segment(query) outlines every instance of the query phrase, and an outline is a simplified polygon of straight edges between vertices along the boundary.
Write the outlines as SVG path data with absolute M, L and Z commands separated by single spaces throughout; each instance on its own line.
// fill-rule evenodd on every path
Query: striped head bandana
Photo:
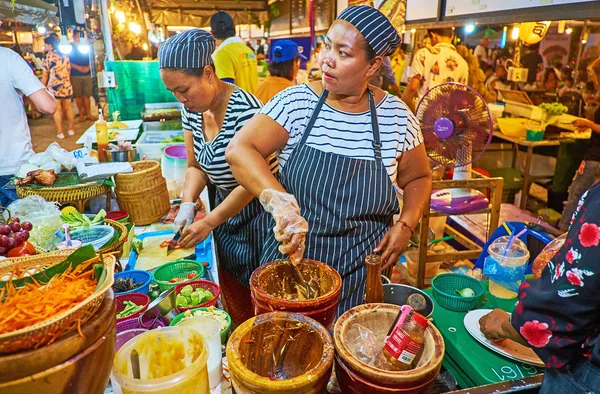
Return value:
M 213 36 L 209 33 L 200 29 L 192 29 L 179 33 L 165 41 L 158 50 L 159 68 L 178 68 L 201 69 L 213 62 L 211 56 L 215 48 L 215 42 Z
M 364 37 L 371 49 L 379 56 L 389 56 L 397 49 L 400 44 L 401 40 L 396 30 L 387 17 L 378 10 L 365 5 L 359 6 L 351 6 L 345 9 L 337 18 L 348 22 L 354 26 Z

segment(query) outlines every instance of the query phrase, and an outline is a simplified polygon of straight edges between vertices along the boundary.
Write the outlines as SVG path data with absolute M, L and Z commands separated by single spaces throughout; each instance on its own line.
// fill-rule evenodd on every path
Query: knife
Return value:
M 175 247 L 172 245 L 177 242 L 178 242 L 182 234 L 182 229 L 177 230 L 177 231 L 167 247 L 167 257 L 174 249 L 175 251 Z

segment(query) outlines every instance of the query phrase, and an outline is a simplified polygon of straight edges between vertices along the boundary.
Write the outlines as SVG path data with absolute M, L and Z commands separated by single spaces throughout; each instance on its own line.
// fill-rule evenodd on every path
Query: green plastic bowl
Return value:
M 168 290 L 182 283 L 184 283 L 199 279 L 203 276 L 205 270 L 202 264 L 192 260 L 179 260 L 167 263 L 160 266 L 155 270 L 152 277 L 153 281 L 157 283 L 161 292 Z M 176 278 L 187 278 L 188 274 L 195 272 L 197 274 L 193 277 L 179 282 L 170 282 L 171 279 Z
M 433 289 L 433 294 L 435 299 L 439 305 L 449 310 L 462 312 L 472 310 L 476 308 L 480 299 L 484 293 L 484 287 L 479 281 L 469 276 L 449 273 L 451 274 L 442 274 L 438 275 L 431 280 L 431 285 Z M 475 297 L 462 297 L 456 293 L 456 290 L 461 290 L 465 288 L 471 288 L 475 294 Z
M 228 322 L 227 326 L 223 329 L 221 331 L 220 335 L 222 344 L 225 344 L 229 330 L 230 330 L 232 322 L 230 315 L 225 311 L 216 307 L 214 310 L 224 314 Z M 183 318 L 185 314 L 185 312 L 178 314 L 170 323 L 169 326 L 174 326 L 178 324 Z M 186 311 L 192 313 L 192 317 L 196 311 L 206 311 L 208 310 L 207 306 Z

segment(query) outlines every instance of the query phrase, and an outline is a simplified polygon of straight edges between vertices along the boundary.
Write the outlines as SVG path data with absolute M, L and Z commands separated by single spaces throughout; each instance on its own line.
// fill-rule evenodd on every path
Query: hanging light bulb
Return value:
M 139 35 L 141 32 L 141 26 L 137 23 L 132 21 L 132 22 L 129 23 L 129 30 L 133 33 L 137 35 Z
M 573 29 L 570 27 L 569 27 L 565 29 L 565 33 L 568 35 L 569 35 L 572 33 Z
M 123 11 L 116 11 L 115 13 L 115 17 L 120 23 L 124 23 L 126 19 L 125 15 Z
M 86 38 L 84 37 L 82 38 L 81 38 L 79 43 L 78 46 L 78 50 L 83 54 L 88 54 L 90 51 L 90 47 L 88 42 Z
M 410 31 L 412 34 L 416 33 L 416 29 L 414 28 L 413 27 Z
M 511 38 L 514 40 L 517 40 L 519 38 L 520 28 L 518 25 L 515 25 L 512 30 L 511 34 Z
M 468 35 L 469 34 L 473 33 L 475 29 L 475 25 L 471 23 L 470 23 L 465 26 L 465 31 Z
M 62 36 L 59 43 L 59 51 L 67 55 L 71 53 L 72 51 L 72 47 L 68 40 L 67 41 L 66 35 L 62 35 Z
M 40 25 L 40 26 L 37 27 L 37 29 L 38 33 L 43 35 L 44 34 L 45 34 L 47 30 L 46 30 L 45 26 Z
M 143 43 L 142 47 L 144 51 L 147 51 L 148 49 L 149 48 L 147 43 Z

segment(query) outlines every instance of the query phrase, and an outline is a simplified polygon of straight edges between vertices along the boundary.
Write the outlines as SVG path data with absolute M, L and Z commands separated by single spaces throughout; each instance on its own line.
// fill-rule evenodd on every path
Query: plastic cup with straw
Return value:
M 506 256 L 515 238 L 519 238 L 522 235 L 527 231 L 527 228 L 525 228 L 515 235 L 514 233 L 511 233 L 510 237 L 504 252 L 502 256 Z

